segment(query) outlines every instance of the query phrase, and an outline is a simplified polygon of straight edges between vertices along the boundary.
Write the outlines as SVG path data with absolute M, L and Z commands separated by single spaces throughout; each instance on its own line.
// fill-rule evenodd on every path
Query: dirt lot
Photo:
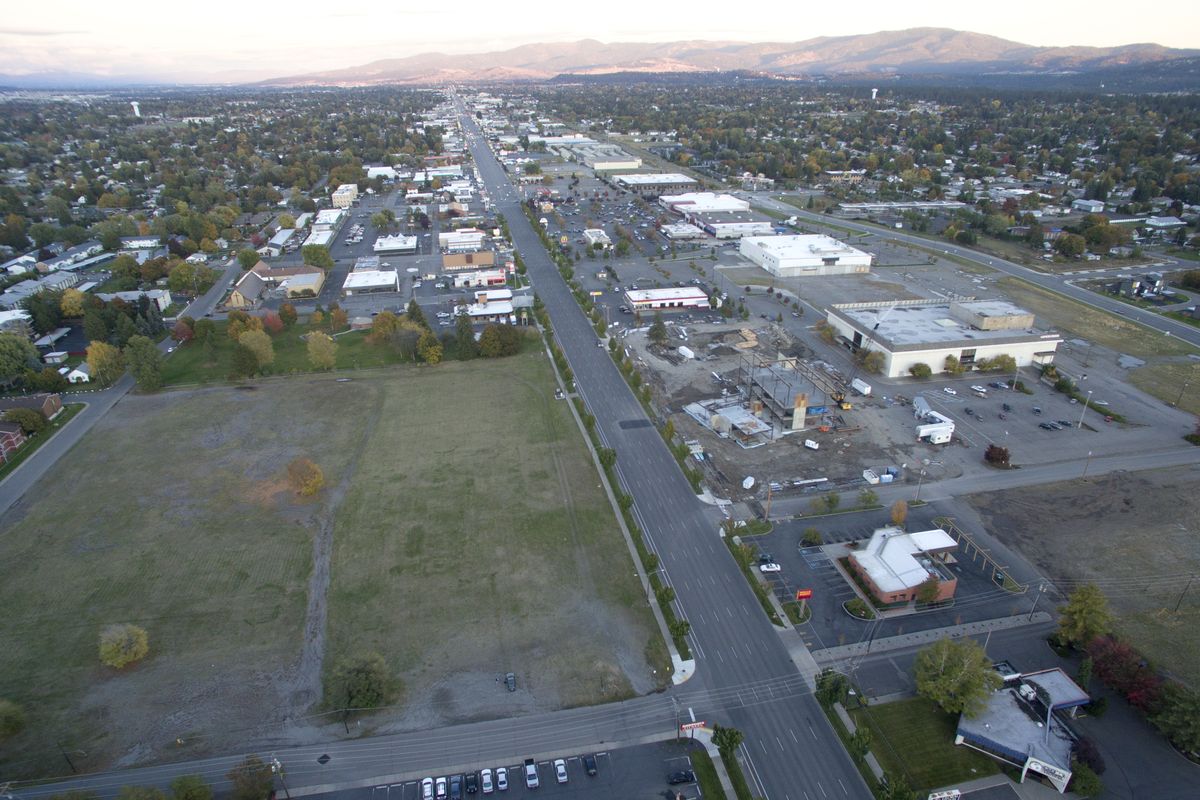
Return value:
M 317 716 L 323 672 L 339 653 L 378 649 L 408 684 L 404 707 L 369 723 L 416 725 L 601 701 L 648 690 L 663 676 L 665 651 L 638 587 L 632 564 L 564 404 L 553 401 L 548 363 L 536 352 L 505 360 L 361 373 L 345 384 L 328 377 L 269 380 L 252 389 L 220 388 L 129 397 L 117 406 L 37 489 L 0 522 L 0 695 L 20 702 L 30 714 L 26 731 L 4 746 L 5 774 L 17 777 L 62 773 L 61 744 L 81 771 L 224 751 L 261 741 L 296 742 L 335 735 L 342 729 Z M 129 621 L 148 629 L 152 654 L 138 666 L 119 673 L 100 667 L 95 648 L 101 625 Z M 314 502 L 296 502 L 283 477 L 287 462 L 300 455 L 311 456 L 325 472 L 328 489 Z M 521 690 L 511 695 L 496 688 L 494 672 L 517 670 Z M 330 600 L 326 649 L 326 589 Z
M 1200 579 L 1184 594 L 1190 575 L 1200 576 L 1200 496 L 1195 492 L 1198 474 L 1194 467 L 1145 473 L 1112 475 L 1085 482 L 1077 481 L 974 496 L 969 501 L 978 510 L 990 533 L 1020 551 L 1065 592 L 1082 583 L 1093 582 L 1105 592 L 1117 618 L 1117 631 L 1165 669 L 1196 685 L 1200 680 Z M 1173 609 L 1183 595 L 1178 612 Z

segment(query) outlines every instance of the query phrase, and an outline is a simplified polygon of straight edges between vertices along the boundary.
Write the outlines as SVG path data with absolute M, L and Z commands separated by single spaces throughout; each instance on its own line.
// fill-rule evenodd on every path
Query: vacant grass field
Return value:
M 193 341 L 182 345 L 164 361 L 163 372 L 164 386 L 189 385 L 225 382 L 229 376 L 235 342 L 226 334 L 226 321 L 218 321 L 211 361 L 206 358 L 203 346 Z M 401 363 L 398 353 L 391 347 L 370 345 L 366 341 L 367 331 L 348 331 L 337 335 L 334 340 L 338 343 L 336 369 L 341 370 L 384 366 Z M 285 375 L 314 372 L 308 360 L 306 342 L 300 337 L 314 328 L 307 325 L 299 324 L 273 337 L 275 360 L 265 373 L 269 375 Z M 328 326 L 316 326 L 325 333 L 329 333 Z
M 918 794 L 954 783 L 970 780 L 1000 772 L 994 760 L 974 750 L 953 744 L 958 717 L 944 712 L 933 703 L 921 697 L 852 710 L 850 713 L 857 726 L 867 726 L 872 732 L 872 749 L 886 774 L 905 776 Z
M 331 660 L 361 651 L 379 651 L 404 678 L 408 697 L 401 725 L 421 725 L 512 713 L 512 709 L 569 706 L 614 700 L 652 689 L 669 662 L 594 467 L 566 403 L 554 400 L 549 360 L 537 350 L 504 360 L 445 364 L 435 370 L 414 370 L 387 385 L 379 415 L 336 523 L 330 596 Z M 495 679 L 509 670 L 517 674 L 519 692 L 510 694 Z
M 1108 349 L 1140 358 L 1187 355 L 1197 352 L 1195 348 L 1175 337 L 1169 337 L 1117 316 L 1053 293 L 1016 278 L 1004 277 L 997 281 L 998 286 L 1017 304 L 1032 311 L 1039 317 L 1068 335 L 1085 339 Z
M 0 695 L 21 703 L 30 715 L 26 731 L 4 746 L 6 775 L 59 774 L 65 767 L 57 745 L 67 748 L 81 771 L 102 768 L 120 757 L 138 761 L 168 752 L 190 754 L 263 721 L 275 721 L 306 688 L 297 684 L 292 669 L 300 654 L 314 529 L 324 504 L 294 505 L 283 480 L 286 463 L 298 455 L 311 455 L 332 477 L 341 474 L 355 449 L 370 399 L 328 380 L 280 383 L 252 390 L 222 389 L 126 397 L 0 523 Z M 145 661 L 120 673 L 101 667 L 97 655 L 97 636 L 103 624 L 132 621 L 148 630 L 151 652 Z
M 1200 415 L 1200 362 L 1192 359 L 1180 359 L 1147 365 L 1134 370 L 1130 376 L 1130 383 L 1168 403 L 1178 403 L 1178 407 L 1194 414 Z
M 1113 475 L 1083 482 L 1075 481 L 972 496 L 970 500 L 993 535 L 1019 550 L 1049 578 L 1067 590 L 1086 582 L 1095 582 L 1105 594 L 1114 613 L 1116 630 L 1158 665 L 1193 685 L 1200 683 L 1200 592 L 1196 583 L 1184 594 L 1189 575 L 1200 574 L 1200 503 L 1193 470 L 1181 469 Z

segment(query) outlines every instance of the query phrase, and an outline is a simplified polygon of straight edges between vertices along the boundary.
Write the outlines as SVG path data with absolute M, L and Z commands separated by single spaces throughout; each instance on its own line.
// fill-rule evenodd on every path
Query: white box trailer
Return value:
M 858 378 L 854 378 L 851 382 L 851 388 L 864 396 L 870 396 L 872 389 L 872 387 L 864 381 Z

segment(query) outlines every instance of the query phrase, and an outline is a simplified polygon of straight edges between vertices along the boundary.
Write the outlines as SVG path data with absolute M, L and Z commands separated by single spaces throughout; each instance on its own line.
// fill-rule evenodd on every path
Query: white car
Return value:
M 421 800 L 434 800 L 434 783 L 432 778 L 428 777 L 421 780 Z
M 496 786 L 499 791 L 508 791 L 508 771 L 506 767 L 498 767 L 495 773 Z
M 436 317 L 440 319 L 449 319 L 451 316 L 451 314 L 447 312 L 437 312 Z
M 568 777 L 565 760 L 560 758 L 555 760 L 553 763 L 555 771 L 556 779 L 559 784 L 564 784 L 568 782 Z
M 435 800 L 444 800 L 447 796 L 447 778 L 443 777 L 439 777 L 436 779 Z
M 759 568 L 762 573 L 776 573 L 781 572 L 782 568 L 779 564 L 773 562 L 770 562 L 759 565 Z
M 955 389 L 948 387 L 944 387 L 942 391 L 949 395 L 957 395 L 957 391 Z
M 971 385 L 971 390 L 978 393 L 985 394 L 987 393 L 987 388 L 983 386 L 979 385 Z
M 491 768 L 484 768 L 480 774 L 480 779 L 481 789 L 483 794 L 491 794 L 495 789 L 492 776 L 493 774 Z

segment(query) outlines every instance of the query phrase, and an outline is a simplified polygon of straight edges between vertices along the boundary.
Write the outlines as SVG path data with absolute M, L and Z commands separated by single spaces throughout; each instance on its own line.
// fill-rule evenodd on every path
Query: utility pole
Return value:
M 272 753 L 271 762 L 271 770 L 273 774 L 278 776 L 285 793 L 285 799 L 290 800 L 290 794 L 288 790 L 284 776 L 284 767 L 278 758 Z
M 1182 400 L 1182 398 L 1187 389 L 1189 385 L 1188 381 L 1185 380 L 1182 386 L 1179 394 L 1176 400 L 1173 404 L 1176 408 Z
M 1195 576 L 1194 575 L 1189 577 L 1189 581 L 1180 595 L 1176 603 L 1172 613 L 1177 613 L 1184 598 L 1191 586 Z
M 1038 603 L 1042 594 L 1044 590 L 1044 584 L 1039 582 L 1038 593 L 1035 597 L 1035 599 L 1029 615 L 1028 619 L 1031 620 L 1036 610 Z
M 1090 461 L 1092 457 L 1093 452 L 1089 450 L 1087 456 L 1084 469 L 1082 474 L 1082 478 L 1085 479 L 1090 465 Z
M 1077 428 L 1081 428 L 1086 411 L 1090 402 L 1090 399 L 1093 393 L 1093 390 L 1089 390 L 1083 407 Z

